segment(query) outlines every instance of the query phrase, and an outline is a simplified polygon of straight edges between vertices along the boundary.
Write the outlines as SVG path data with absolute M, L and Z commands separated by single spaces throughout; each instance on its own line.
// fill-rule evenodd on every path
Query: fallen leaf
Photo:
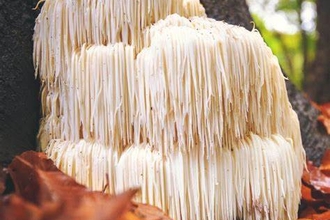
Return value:
M 0 219 L 9 220 L 15 219 L 22 220 L 63 220 L 67 219 L 72 220 L 78 219 L 99 220 L 163 220 L 170 220 L 160 209 L 151 206 L 139 204 L 132 204 L 131 199 L 138 190 L 130 190 L 119 195 L 113 196 L 108 195 L 101 192 L 94 192 L 79 184 L 72 178 L 59 171 L 51 160 L 46 158 L 45 154 L 29 151 L 15 157 L 9 166 L 8 171 L 14 183 L 16 193 L 6 197 L 2 197 L 0 201 Z
M 15 194 L 13 194 L 8 196 L 1 198 L 0 203 L 0 219 L 5 220 L 16 220 L 14 219 L 21 220 L 41 220 L 42 218 L 42 211 L 35 205 L 25 200 L 21 197 Z
M 139 218 L 131 212 L 128 212 L 124 214 L 124 216 L 119 220 L 142 220 Z
M 330 218 L 330 210 L 327 210 L 329 211 L 319 214 L 313 214 L 312 217 L 313 220 L 329 220 Z
M 319 115 L 321 116 L 318 116 L 317 120 L 323 124 L 326 130 L 327 134 L 330 134 L 330 118 L 323 115 Z
M 319 116 L 317 120 L 321 122 L 324 126 L 328 134 L 330 134 L 330 103 L 328 103 L 321 105 L 317 105 L 317 110 L 318 108 L 321 112 L 321 115 Z
M 309 205 L 313 205 L 321 203 L 323 200 L 319 198 L 317 199 L 312 196 L 312 189 L 304 184 L 302 184 L 301 190 L 302 196 L 302 200 L 306 202 Z
M 301 203 L 301 207 L 299 211 L 299 220 L 306 219 L 318 219 L 322 220 L 326 219 L 329 220 L 327 212 L 329 211 L 330 203 L 330 177 L 325 174 L 329 174 L 327 173 L 328 167 L 330 157 L 329 152 L 326 152 L 323 158 L 321 167 L 323 166 L 323 172 L 321 172 L 321 168 L 314 166 L 312 162 L 307 162 L 307 169 L 303 171 L 301 191 L 302 195 Z
M 310 207 L 312 206 L 307 206 L 307 208 L 302 211 L 299 216 L 301 217 L 298 219 L 311 219 L 313 215 L 313 214 L 317 214 L 317 213 L 314 208 Z
M 326 104 L 318 105 L 318 109 L 322 112 L 321 113 L 327 117 L 330 117 L 330 103 L 324 103 Z
M 2 195 L 6 188 L 5 184 L 6 180 L 6 177 L 7 175 L 3 168 L 0 166 L 0 195 Z
M 307 163 L 307 169 L 304 169 L 302 179 L 303 183 L 308 184 L 306 185 L 311 185 L 310 178 L 310 172 L 312 172 L 318 169 L 318 168 L 313 165 L 313 162 L 309 161 Z
M 56 168 L 52 161 L 46 158 L 44 154 L 30 151 L 14 158 L 13 162 L 9 165 L 8 170 L 13 180 L 17 194 L 26 200 L 36 205 L 42 210 L 43 218 L 48 219 L 120 219 L 121 216 L 131 208 L 131 200 L 137 190 L 132 190 L 115 197 L 111 197 L 100 192 L 92 192 L 84 186 L 78 183 L 72 178 L 66 175 Z
M 142 220 L 171 220 L 170 218 L 163 213 L 163 211 L 156 207 L 148 205 L 142 204 L 136 204 L 132 212 Z
M 320 214 L 321 211 L 321 213 L 325 212 L 329 210 L 329 208 L 324 206 L 319 206 L 317 210 Z
M 321 172 L 329 177 L 330 177 L 330 149 L 327 149 L 325 152 L 323 157 L 322 160 L 321 164 L 319 168 Z
M 330 177 L 329 177 L 325 175 L 318 169 L 313 169 L 315 170 L 310 171 L 310 182 L 313 187 L 317 190 L 321 191 L 324 194 L 330 194 Z

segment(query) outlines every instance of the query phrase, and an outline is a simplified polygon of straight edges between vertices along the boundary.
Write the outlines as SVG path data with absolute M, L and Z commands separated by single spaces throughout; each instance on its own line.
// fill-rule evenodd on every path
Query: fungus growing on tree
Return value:
M 277 60 L 256 30 L 249 31 L 243 28 L 207 18 L 203 8 L 198 0 L 126 0 L 122 1 L 112 0 L 93 1 L 46 0 L 36 23 L 34 39 L 34 60 L 36 71 L 42 82 L 41 94 L 43 115 L 39 134 L 40 146 L 60 169 L 94 190 L 101 190 L 108 183 L 108 193 L 118 193 L 135 186 L 141 187 L 141 193 L 136 197 L 137 201 L 158 206 L 175 219 L 296 219 L 300 194 L 300 179 L 305 158 L 301 142 L 298 119 L 288 100 L 284 79 Z

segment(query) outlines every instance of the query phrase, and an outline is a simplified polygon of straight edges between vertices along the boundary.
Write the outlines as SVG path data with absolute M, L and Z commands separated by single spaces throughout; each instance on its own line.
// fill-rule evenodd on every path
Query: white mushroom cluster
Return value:
M 108 183 L 107 192 L 118 193 L 133 187 L 141 187 L 141 192 L 135 199 L 161 208 L 175 219 L 191 220 L 198 219 L 296 219 L 300 195 L 300 183 L 305 157 L 301 141 L 298 119 L 288 100 L 284 79 L 277 60 L 256 30 L 249 31 L 243 28 L 207 18 L 204 9 L 198 0 L 46 0 L 36 21 L 34 40 L 34 60 L 36 71 L 42 83 L 41 93 L 43 117 L 40 128 L 39 137 L 40 146 L 61 170 L 72 176 L 79 182 L 95 190 L 102 190 Z

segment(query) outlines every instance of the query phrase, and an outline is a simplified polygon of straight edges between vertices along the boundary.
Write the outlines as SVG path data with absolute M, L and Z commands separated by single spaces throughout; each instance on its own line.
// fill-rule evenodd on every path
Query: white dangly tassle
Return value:
M 300 181 L 305 157 L 301 142 L 298 119 L 288 100 L 284 79 L 277 60 L 256 30 L 248 31 L 243 28 L 206 18 L 204 9 L 198 0 L 122 0 L 79 1 L 63 0 L 46 0 L 36 24 L 34 39 L 34 63 L 42 83 L 41 95 L 43 116 L 39 136 L 41 147 L 59 168 L 94 190 L 101 190 L 109 182 L 108 193 L 117 193 L 132 187 L 141 186 L 141 192 L 135 200 L 160 207 L 175 219 L 296 219 L 300 193 Z
M 257 135 L 251 134 L 245 139 L 238 141 L 232 150 L 220 147 L 208 156 L 204 154 L 200 148 L 195 148 L 188 151 L 176 150 L 166 156 L 162 156 L 160 152 L 147 145 L 130 146 L 121 155 L 113 148 L 82 140 L 78 142 L 51 140 L 47 153 L 60 169 L 64 170 L 74 177 L 80 182 L 88 185 L 91 189 L 100 190 L 106 183 L 106 173 L 109 177 L 109 193 L 118 193 L 133 187 L 141 186 L 141 194 L 136 199 L 140 202 L 156 205 L 169 213 L 175 219 L 297 219 L 297 207 L 291 204 L 298 204 L 300 200 L 300 191 L 295 189 L 300 183 L 301 169 L 299 159 L 295 154 L 292 144 L 279 135 L 273 135 L 269 138 L 261 138 Z

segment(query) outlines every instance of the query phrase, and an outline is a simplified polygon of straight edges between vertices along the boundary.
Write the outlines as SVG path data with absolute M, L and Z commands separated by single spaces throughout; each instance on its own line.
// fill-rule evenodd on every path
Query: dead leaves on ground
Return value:
M 324 155 L 321 166 L 319 167 L 314 166 L 312 162 L 307 162 L 307 167 L 308 171 L 305 169 L 302 179 L 302 194 L 301 207 L 299 215 L 300 219 L 326 220 L 330 220 L 330 150 L 327 150 Z
M 0 195 L 4 193 L 5 189 L 6 174 L 0 165 Z
M 140 204 L 135 204 L 131 202 L 132 198 L 137 190 L 131 190 L 116 196 L 112 196 L 99 192 L 94 192 L 89 190 L 84 186 L 79 184 L 72 178 L 64 174 L 56 168 L 52 161 L 46 158 L 44 154 L 30 151 L 16 157 L 7 169 L 15 187 L 15 193 L 0 198 L 0 219 L 7 220 L 12 220 L 16 219 L 23 220 L 41 220 L 74 219 L 117 220 L 170 220 L 158 208 Z M 0 189 L 3 193 L 4 179 L 3 172 L 0 176 Z
M 324 126 L 328 134 L 330 134 L 330 103 L 325 103 L 327 104 L 320 105 L 314 104 L 316 107 L 321 113 L 322 114 L 318 117 L 318 121 L 322 123 Z
M 7 220 L 45 220 L 70 219 L 120 220 L 170 220 L 160 209 L 148 205 L 138 204 L 131 202 L 136 190 L 132 190 L 116 196 L 112 196 L 99 192 L 94 192 L 89 190 L 84 186 L 77 183 L 70 177 L 64 174 L 56 168 L 52 161 L 46 158 L 44 154 L 30 151 L 16 157 L 10 165 L 7 170 L 15 187 L 15 193 L 0 197 L 0 219 Z M 330 150 L 325 152 L 320 168 L 316 167 L 310 162 L 307 163 L 307 170 L 305 170 L 302 179 L 302 197 L 299 215 L 300 220 L 306 219 L 321 220 L 330 220 Z M 6 174 L 0 171 L 0 195 L 4 192 L 5 188 Z

